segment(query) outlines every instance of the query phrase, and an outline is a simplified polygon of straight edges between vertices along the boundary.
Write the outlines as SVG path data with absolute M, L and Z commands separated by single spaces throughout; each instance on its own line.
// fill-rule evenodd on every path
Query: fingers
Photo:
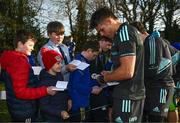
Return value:
M 64 120 L 69 118 L 70 117 L 68 113 L 66 111 L 62 111 L 61 114 L 62 119 L 64 119 Z
M 56 93 L 56 91 L 52 89 L 57 88 L 53 86 L 49 86 L 48 88 L 47 86 L 47 93 L 50 95 L 55 95 Z
M 68 64 L 67 66 L 66 64 L 66 70 L 72 72 L 78 68 L 76 66 L 72 64 Z

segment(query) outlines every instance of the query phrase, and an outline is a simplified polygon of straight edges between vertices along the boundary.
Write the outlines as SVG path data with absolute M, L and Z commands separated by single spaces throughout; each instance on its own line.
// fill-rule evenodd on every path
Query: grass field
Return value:
M 4 100 L 0 100 L 0 122 L 10 122 L 10 116 L 7 109 L 6 101 Z
M 10 122 L 10 116 L 7 108 L 6 101 L 7 100 L 0 100 L 0 122 Z M 4 88 L 4 84 L 0 83 L 0 91 L 5 90 Z

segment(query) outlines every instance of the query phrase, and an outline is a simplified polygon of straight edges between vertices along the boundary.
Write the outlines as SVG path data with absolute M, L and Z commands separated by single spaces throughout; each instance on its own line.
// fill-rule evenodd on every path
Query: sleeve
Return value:
M 70 74 L 69 82 L 71 83 L 71 89 L 74 89 L 77 90 L 75 91 L 82 94 L 82 95 L 86 94 L 84 95 L 88 95 L 89 91 L 89 87 L 86 86 L 88 85 L 84 84 L 89 82 L 86 82 L 82 81 L 85 80 L 83 77 L 86 77 L 81 75 L 85 73 L 81 73 L 85 71 L 77 70 L 76 70 Z M 72 90 L 70 90 L 70 95 L 74 95 L 73 94 Z M 85 81 L 90 81 L 88 79 Z
M 9 73 L 11 77 L 14 91 L 17 98 L 24 99 L 36 99 L 44 96 L 47 95 L 47 88 L 44 86 L 36 88 L 32 88 L 28 87 L 29 76 L 30 68 L 29 70 L 29 65 L 27 61 L 28 60 L 24 58 L 20 58 L 20 59 L 15 60 L 14 64 L 12 66 L 10 71 L 9 72 Z
M 37 59 L 39 64 L 44 68 L 44 65 L 42 60 L 41 49 L 38 53 Z
M 117 43 L 118 53 L 117 53 L 120 57 L 127 56 L 135 56 L 136 54 L 136 48 L 137 36 L 135 30 L 132 29 L 134 28 L 129 28 L 129 26 L 128 25 L 124 25 L 119 31 L 117 35 L 118 37 Z

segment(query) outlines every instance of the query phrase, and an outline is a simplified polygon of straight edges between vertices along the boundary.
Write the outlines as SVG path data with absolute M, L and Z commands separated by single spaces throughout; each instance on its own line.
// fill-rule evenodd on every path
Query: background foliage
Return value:
M 129 21 L 127 22 L 137 21 L 141 21 L 146 27 L 149 33 L 156 29 L 160 30 L 162 32 L 162 36 L 172 42 L 180 42 L 180 4 L 179 0 L 0 0 L 0 38 L 1 42 L 0 51 L 7 49 L 13 49 L 12 41 L 15 34 L 18 29 L 27 29 L 31 31 L 37 36 L 38 42 L 35 47 L 35 56 L 40 48 L 46 41 L 45 36 L 46 29 L 41 26 L 42 24 L 46 26 L 49 22 L 54 20 L 61 21 L 65 18 L 67 23 L 69 24 L 71 36 L 72 35 L 77 45 L 76 51 L 81 51 L 81 47 L 85 41 L 89 40 L 93 40 L 97 37 L 94 31 L 88 30 L 89 21 L 92 13 L 98 8 L 103 6 L 107 6 L 119 17 L 122 22 Z M 46 7 L 43 6 L 45 3 Z

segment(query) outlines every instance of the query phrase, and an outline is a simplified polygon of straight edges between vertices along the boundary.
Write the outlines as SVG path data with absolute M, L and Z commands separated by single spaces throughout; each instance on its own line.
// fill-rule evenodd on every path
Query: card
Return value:
M 63 90 L 67 89 L 67 87 L 68 81 L 57 81 L 56 86 L 57 87 L 52 89 L 54 90 L 61 91 L 65 91 Z
M 79 61 L 81 60 L 74 60 L 72 61 L 68 64 L 72 64 L 78 67 L 76 68 L 82 70 L 83 70 L 87 68 L 87 67 L 90 65 L 84 62 Z

